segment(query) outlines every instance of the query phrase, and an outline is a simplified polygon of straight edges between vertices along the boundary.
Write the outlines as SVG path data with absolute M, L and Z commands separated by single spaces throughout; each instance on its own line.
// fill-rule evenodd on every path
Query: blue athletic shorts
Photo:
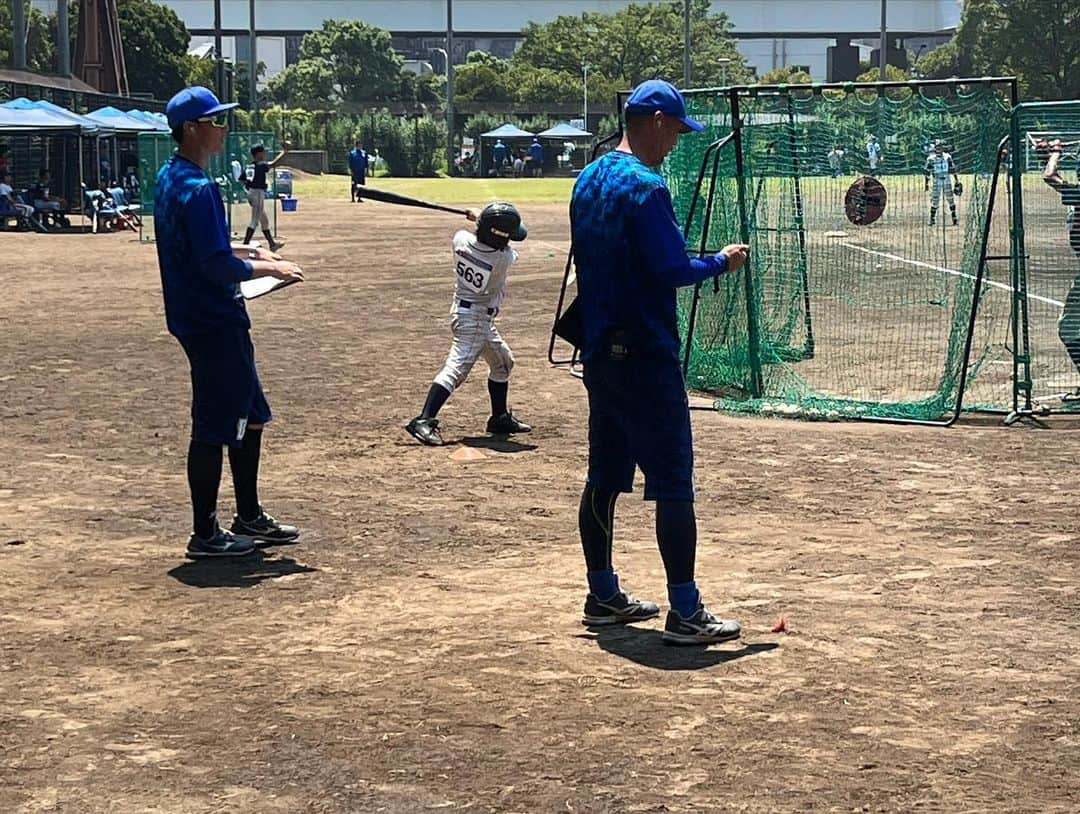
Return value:
M 271 411 L 260 384 L 255 363 L 253 345 L 247 328 L 230 328 L 218 332 L 180 337 L 180 342 L 191 363 L 192 397 L 192 439 L 204 443 L 240 446 L 248 424 L 262 424 L 271 420 Z
M 631 492 L 635 468 L 640 466 L 645 478 L 644 499 L 649 500 L 693 501 L 694 497 L 693 474 L 693 449 L 688 400 L 678 360 L 632 358 L 621 360 L 603 358 L 585 363 L 583 374 L 589 402 L 589 455 L 588 482 L 598 488 L 615 492 Z

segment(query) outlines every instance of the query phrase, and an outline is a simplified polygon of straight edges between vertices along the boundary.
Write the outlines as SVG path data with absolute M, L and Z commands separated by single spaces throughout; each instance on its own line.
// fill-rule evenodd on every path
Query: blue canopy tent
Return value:
M 37 169 L 51 163 L 56 167 L 53 180 L 61 197 L 70 202 L 81 200 L 81 187 L 83 179 L 83 138 L 97 139 L 96 126 L 82 117 L 51 104 L 20 98 L 0 105 L 0 135 L 5 135 L 21 147 L 19 160 L 14 161 L 13 172 L 16 187 L 26 188 L 36 181 Z M 74 139 L 76 146 L 77 162 L 70 161 L 72 151 L 61 146 L 66 139 Z
M 87 116 L 112 132 L 113 138 L 111 142 L 107 162 L 99 155 L 96 163 L 99 182 L 117 183 L 122 176 L 125 166 L 137 167 L 137 152 L 136 139 L 140 133 L 157 131 L 168 132 L 168 125 L 149 114 L 144 114 L 140 111 L 125 112 L 109 105 L 87 114 Z
M 512 155 L 513 144 L 524 145 L 530 144 L 534 134 L 509 123 L 480 135 L 479 144 L 479 154 L 477 163 L 481 176 L 487 176 L 489 170 L 495 170 L 498 175 L 500 168 L 495 168 L 493 155 L 485 161 L 485 139 L 493 147 L 495 142 L 501 140 L 507 148 L 508 155 Z
M 539 139 L 557 142 L 561 149 L 555 152 L 557 170 L 564 173 L 568 172 L 572 174 L 583 168 L 588 159 L 588 151 L 578 147 L 584 147 L 578 143 L 592 139 L 592 133 L 564 122 L 547 129 L 536 135 Z

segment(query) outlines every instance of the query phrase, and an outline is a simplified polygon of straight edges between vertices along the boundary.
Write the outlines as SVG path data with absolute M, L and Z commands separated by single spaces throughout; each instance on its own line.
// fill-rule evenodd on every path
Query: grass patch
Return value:
M 516 204 L 569 203 L 574 178 L 483 179 L 479 178 L 400 178 L 380 177 L 367 180 L 373 186 L 400 194 L 438 203 L 483 205 L 494 200 L 508 200 Z M 294 182 L 294 196 L 299 197 L 348 199 L 349 177 L 342 174 L 298 177 Z

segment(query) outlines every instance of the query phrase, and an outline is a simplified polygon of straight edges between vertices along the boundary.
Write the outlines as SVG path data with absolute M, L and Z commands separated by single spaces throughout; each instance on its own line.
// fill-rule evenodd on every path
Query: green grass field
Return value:
M 379 177 L 368 181 L 374 186 L 396 193 L 444 204 L 484 204 L 493 200 L 509 199 L 516 203 L 528 204 L 543 203 L 569 203 L 574 178 L 513 179 L 447 178 L 399 178 Z M 349 187 L 349 177 L 342 175 L 305 176 L 294 181 L 294 195 L 299 198 L 308 197 L 324 198 L 347 197 Z

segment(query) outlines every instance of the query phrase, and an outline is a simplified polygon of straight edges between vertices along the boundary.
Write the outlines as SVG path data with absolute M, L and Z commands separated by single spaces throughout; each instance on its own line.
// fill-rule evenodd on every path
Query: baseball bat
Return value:
M 375 188 L 359 186 L 356 193 L 363 198 L 399 205 L 428 209 L 463 215 L 468 215 L 468 210 L 450 207 Z

